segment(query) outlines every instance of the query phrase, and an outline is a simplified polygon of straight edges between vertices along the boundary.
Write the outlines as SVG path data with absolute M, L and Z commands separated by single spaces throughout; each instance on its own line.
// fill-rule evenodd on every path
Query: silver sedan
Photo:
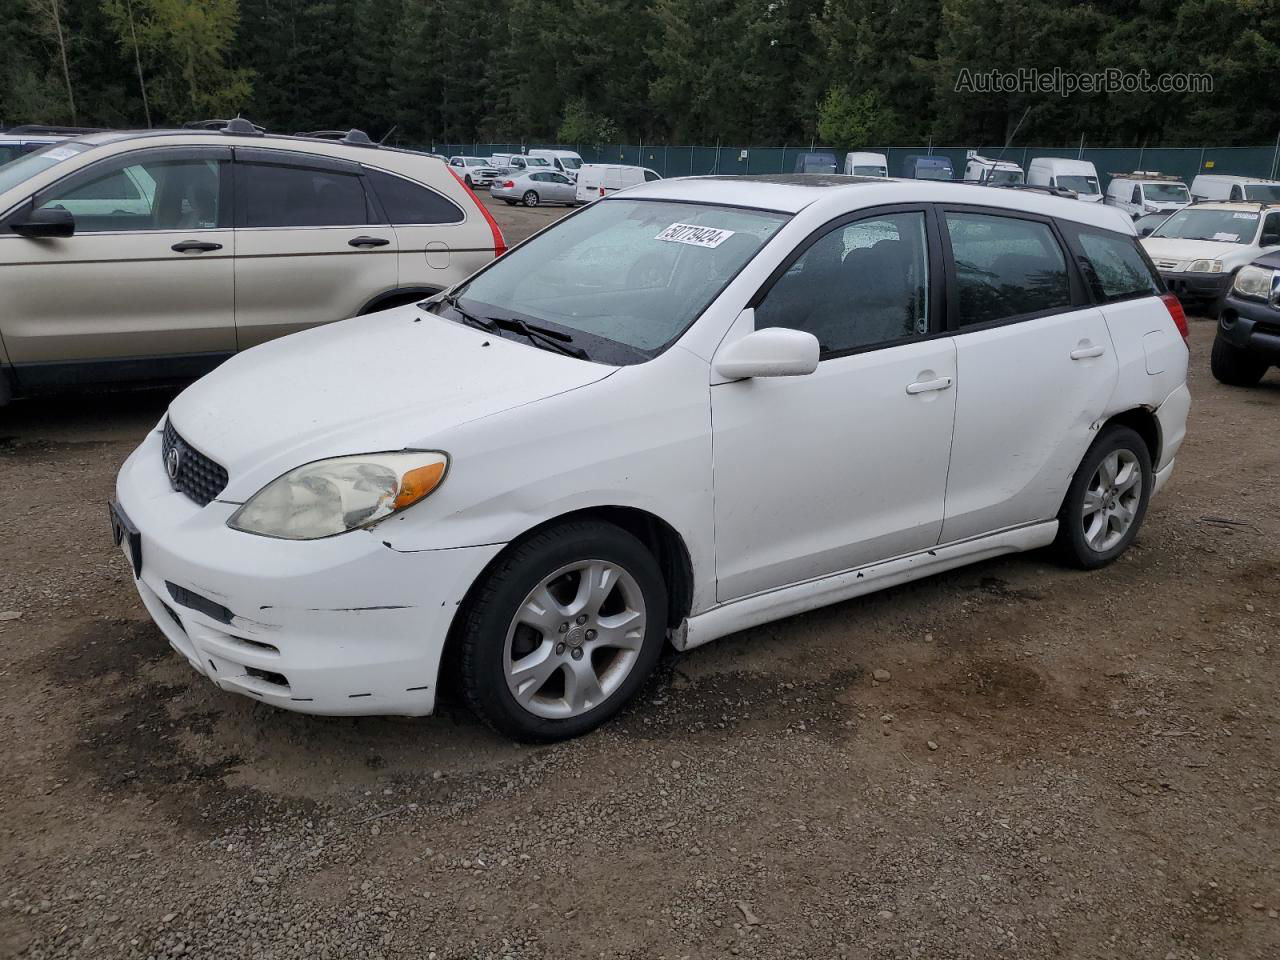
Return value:
M 576 205 L 575 182 L 561 173 L 545 171 L 531 172 L 520 172 L 508 170 L 495 179 L 489 188 L 491 196 L 502 199 L 511 206 L 518 203 L 531 207 L 544 203 L 559 203 Z

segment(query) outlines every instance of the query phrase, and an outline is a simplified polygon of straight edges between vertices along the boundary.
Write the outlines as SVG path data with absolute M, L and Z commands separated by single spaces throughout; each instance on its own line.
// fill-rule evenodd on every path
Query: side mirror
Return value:
M 73 236 L 75 232 L 75 219 L 71 212 L 61 208 L 45 208 L 34 210 L 22 221 L 11 223 L 11 229 L 19 235 L 30 238 L 65 238 Z
M 806 332 L 784 328 L 772 327 L 754 331 L 719 351 L 714 362 L 714 369 L 720 375 L 729 379 L 739 379 L 759 377 L 778 377 L 808 375 L 816 370 L 819 360 L 819 343 L 815 336 Z
M 1280 245 L 1280 234 L 1270 233 L 1272 234 L 1263 234 L 1260 245 L 1265 247 L 1270 246 Z
M 1142 227 L 1139 233 L 1140 237 L 1147 237 L 1154 231 L 1155 227 L 1150 225 L 1145 225 L 1147 226 Z

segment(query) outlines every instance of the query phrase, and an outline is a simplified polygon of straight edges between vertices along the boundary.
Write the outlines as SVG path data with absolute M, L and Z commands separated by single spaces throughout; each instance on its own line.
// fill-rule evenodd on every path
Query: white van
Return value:
M 1022 184 L 1025 180 L 1024 172 L 1020 165 L 1011 161 L 989 158 L 972 153 L 967 159 L 965 170 L 964 180 L 985 184 Z
M 1190 190 L 1193 200 L 1250 201 L 1269 203 L 1280 202 L 1280 181 L 1249 177 L 1225 175 L 1209 175 L 1201 174 L 1193 179 Z
M 636 166 L 609 164 L 584 164 L 578 172 L 575 197 L 578 203 L 587 203 L 631 186 L 638 184 L 663 179 L 660 175 L 652 169 Z
M 528 151 L 528 157 L 543 157 L 558 171 L 576 180 L 578 172 L 583 165 L 583 161 L 580 155 L 573 151 L 553 149 L 534 149 Z
M 847 175 L 888 178 L 887 159 L 884 154 L 871 152 L 851 152 L 846 154 L 844 161 L 843 173 Z
M 1045 186 L 1074 191 L 1080 201 L 1101 202 L 1103 197 L 1096 168 L 1091 162 L 1074 159 L 1050 157 L 1032 158 L 1027 171 L 1027 184 Z
M 1107 188 L 1104 203 L 1123 210 L 1135 219 L 1149 213 L 1171 213 L 1189 203 L 1191 199 L 1187 187 L 1180 179 L 1153 171 L 1136 171 L 1129 174 L 1112 174 L 1112 179 Z

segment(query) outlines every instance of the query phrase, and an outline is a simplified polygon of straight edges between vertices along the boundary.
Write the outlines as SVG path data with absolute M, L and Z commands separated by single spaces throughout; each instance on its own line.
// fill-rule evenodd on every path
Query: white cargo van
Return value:
M 543 157 L 558 171 L 576 180 L 579 170 L 583 165 L 583 161 L 580 155 L 573 151 L 554 149 L 533 149 L 528 151 L 528 157 Z
M 626 188 L 638 184 L 663 179 L 652 169 L 636 166 L 609 164 L 584 164 L 579 170 L 576 185 L 576 199 L 578 203 L 587 203 Z
M 888 178 L 887 157 L 882 153 L 866 152 L 851 152 L 846 154 L 844 161 L 843 172 L 846 175 Z
M 1022 184 L 1025 178 L 1023 169 L 1016 163 L 999 159 L 993 159 L 974 154 L 969 156 L 966 163 L 964 180 L 985 184 Z
M 1027 184 L 1045 186 L 1074 191 L 1080 201 L 1101 202 L 1103 197 L 1096 168 L 1091 162 L 1075 159 L 1051 157 L 1032 158 L 1027 171 Z
M 1254 201 L 1268 203 L 1280 202 L 1280 181 L 1241 176 L 1200 174 L 1193 179 L 1190 191 L 1193 200 Z
M 1112 179 L 1107 188 L 1104 202 L 1123 210 L 1135 219 L 1147 213 L 1171 213 L 1189 203 L 1191 199 L 1187 187 L 1180 179 L 1153 171 L 1137 171 L 1127 174 L 1112 174 Z

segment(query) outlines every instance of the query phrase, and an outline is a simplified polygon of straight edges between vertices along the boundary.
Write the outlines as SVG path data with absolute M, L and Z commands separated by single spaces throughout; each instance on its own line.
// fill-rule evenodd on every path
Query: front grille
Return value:
M 183 493 L 203 507 L 216 498 L 227 485 L 229 478 L 226 469 L 192 447 L 179 435 L 170 420 L 166 420 L 163 433 L 162 452 L 162 465 L 168 474 L 173 488 Z

